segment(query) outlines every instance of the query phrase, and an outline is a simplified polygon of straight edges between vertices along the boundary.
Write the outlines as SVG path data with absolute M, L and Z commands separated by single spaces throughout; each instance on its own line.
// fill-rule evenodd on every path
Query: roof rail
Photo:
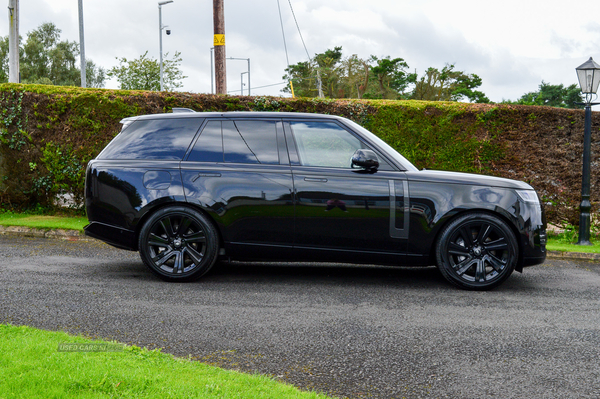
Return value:
M 193 110 L 188 108 L 172 108 L 172 112 L 175 113 L 192 113 L 197 112 Z

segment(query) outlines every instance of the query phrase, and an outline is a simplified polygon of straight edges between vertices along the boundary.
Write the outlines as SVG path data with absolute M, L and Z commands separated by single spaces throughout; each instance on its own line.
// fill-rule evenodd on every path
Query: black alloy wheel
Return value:
M 161 209 L 151 216 L 145 223 L 140 232 L 138 246 L 142 261 L 149 267 L 152 272 L 165 281 L 192 281 L 197 279 L 208 272 L 215 263 L 218 253 L 218 239 L 216 230 L 208 218 L 198 211 L 186 207 L 178 206 Z
M 443 276 L 450 282 L 462 288 L 472 290 L 486 290 L 496 287 L 508 278 L 514 270 L 518 259 L 518 245 L 514 234 L 507 224 L 498 217 L 484 213 L 471 213 L 459 217 L 446 226 L 439 237 L 436 247 L 437 266 Z

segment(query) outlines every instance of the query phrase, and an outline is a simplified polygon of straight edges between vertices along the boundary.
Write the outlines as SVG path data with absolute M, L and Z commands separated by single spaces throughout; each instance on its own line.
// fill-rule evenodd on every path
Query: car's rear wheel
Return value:
M 477 290 L 485 290 L 493 288 L 505 281 L 512 273 L 518 260 L 518 245 L 514 233 L 506 223 L 498 217 L 484 213 L 470 213 L 457 218 L 444 228 L 436 244 L 436 257 L 438 268 L 443 276 L 450 282 L 464 289 Z
M 215 263 L 218 253 L 218 238 L 216 230 L 208 218 L 200 212 L 187 207 L 177 206 L 162 209 L 153 214 L 144 224 L 140 232 L 138 246 L 141 258 L 154 274 L 166 281 L 190 281 L 195 280 L 208 272 Z

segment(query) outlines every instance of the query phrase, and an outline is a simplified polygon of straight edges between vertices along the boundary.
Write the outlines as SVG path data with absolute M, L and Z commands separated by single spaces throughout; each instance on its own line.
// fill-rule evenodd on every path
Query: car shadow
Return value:
M 224 262 L 215 266 L 213 270 L 199 281 L 208 283 L 227 282 L 262 284 L 283 283 L 293 284 L 330 285 L 370 285 L 399 287 L 404 286 L 430 288 L 440 288 L 449 286 L 435 267 L 388 267 L 373 265 L 366 265 L 327 263 L 322 263 L 246 262 Z
M 218 285 L 259 286 L 267 287 L 275 285 L 334 286 L 370 286 L 398 288 L 450 290 L 454 291 L 459 289 L 446 281 L 435 267 L 415 267 L 367 265 L 334 263 L 290 262 L 226 262 L 218 262 L 209 273 L 193 283 L 164 283 L 190 285 L 198 284 L 214 286 Z M 104 276 L 108 279 L 145 281 L 151 283 L 163 284 L 159 278 L 153 275 L 141 261 L 133 262 L 104 263 L 100 270 L 96 269 L 94 274 Z M 518 292 L 535 290 L 535 283 L 519 273 L 514 273 L 507 281 L 492 291 L 497 292 Z

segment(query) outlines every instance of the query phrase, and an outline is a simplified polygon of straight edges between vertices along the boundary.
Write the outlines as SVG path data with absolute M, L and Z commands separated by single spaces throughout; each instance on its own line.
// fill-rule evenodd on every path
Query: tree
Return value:
M 78 42 L 60 41 L 60 30 L 52 23 L 44 23 L 36 29 L 28 33 L 25 43 L 20 40 L 21 46 L 19 51 L 20 65 L 20 78 L 22 83 L 79 86 L 81 82 L 80 68 L 76 63 L 80 55 Z M 8 77 L 8 37 L 1 37 L 0 42 L 0 51 L 1 63 L 0 82 L 6 82 Z M 105 72 L 103 68 L 94 66 L 91 70 L 86 68 L 87 80 L 93 82 L 95 87 L 103 87 Z
M 285 70 L 286 74 L 282 78 L 289 82 L 292 82 L 294 90 L 294 95 L 300 97 L 316 97 L 318 94 L 318 89 L 316 85 L 316 76 L 310 62 L 301 62 L 289 66 Z M 281 90 L 287 93 L 291 93 L 291 87 L 288 85 Z
M 9 70 L 8 64 L 9 60 L 8 54 L 9 48 L 9 36 L 0 37 L 0 82 L 5 83 L 3 82 L 8 82 Z
M 459 101 L 466 97 L 470 101 L 485 103 L 490 101 L 481 91 L 473 90 L 482 84 L 481 78 L 474 74 L 467 74 L 461 71 L 455 71 L 455 64 L 446 64 L 441 71 L 436 68 L 430 67 L 416 84 L 412 96 L 413 99 L 434 101 Z
M 370 73 L 370 66 L 366 60 L 361 59 L 355 54 L 343 60 L 339 68 L 340 70 L 340 75 L 342 76 L 341 89 L 338 93 L 341 98 L 355 98 L 362 99 L 369 85 Z
M 104 68 L 97 66 L 91 59 L 86 59 L 86 86 L 92 88 L 99 88 L 104 87 L 104 83 L 106 78 L 106 72 Z
M 539 105 L 566 108 L 583 108 L 583 105 L 576 105 L 575 103 L 582 103 L 582 97 L 580 88 L 575 83 L 565 88 L 562 84 L 556 85 L 552 85 L 543 81 L 542 82 L 537 91 L 527 93 L 520 97 L 516 102 L 508 101 L 503 101 L 506 103 L 511 103 L 527 105 Z
M 120 65 L 112 68 L 108 71 L 108 76 L 116 78 L 120 84 L 120 89 L 131 90 L 147 90 L 160 91 L 160 64 L 158 60 L 147 57 L 148 51 L 136 59 L 130 60 L 126 58 L 118 58 Z M 176 52 L 172 59 L 168 59 L 168 52 L 163 59 L 163 82 L 165 90 L 172 90 L 183 86 L 181 80 L 188 77 L 183 75 L 179 67 L 182 60 L 180 56 L 181 52 Z
M 378 92 L 376 96 L 371 95 L 368 97 L 375 98 L 384 98 L 395 99 L 405 97 L 405 91 L 410 84 L 416 82 L 416 73 L 407 73 L 408 65 L 402 58 L 398 58 L 392 59 L 388 56 L 380 59 L 372 55 L 370 61 L 376 65 L 371 66 L 370 70 L 372 74 L 376 79 L 378 84 Z
M 361 59 L 356 54 L 343 59 L 341 46 L 337 46 L 322 53 L 318 53 L 308 62 L 301 62 L 289 66 L 285 71 L 284 79 L 293 83 L 295 95 L 302 97 L 317 97 L 319 92 L 318 81 L 322 83 L 322 89 L 326 97 L 333 98 L 404 98 L 409 94 L 405 92 L 409 84 L 414 83 L 416 79 L 416 74 L 407 73 L 408 66 L 402 58 L 392 59 L 388 56 L 380 59 L 372 55 L 369 59 Z M 291 90 L 288 86 L 281 90 L 290 94 Z
M 324 53 L 316 54 L 313 59 L 318 70 L 325 95 L 330 98 L 337 98 L 339 93 L 337 91 L 340 81 L 339 64 L 342 59 L 342 46 L 337 46 L 332 50 L 328 49 Z

